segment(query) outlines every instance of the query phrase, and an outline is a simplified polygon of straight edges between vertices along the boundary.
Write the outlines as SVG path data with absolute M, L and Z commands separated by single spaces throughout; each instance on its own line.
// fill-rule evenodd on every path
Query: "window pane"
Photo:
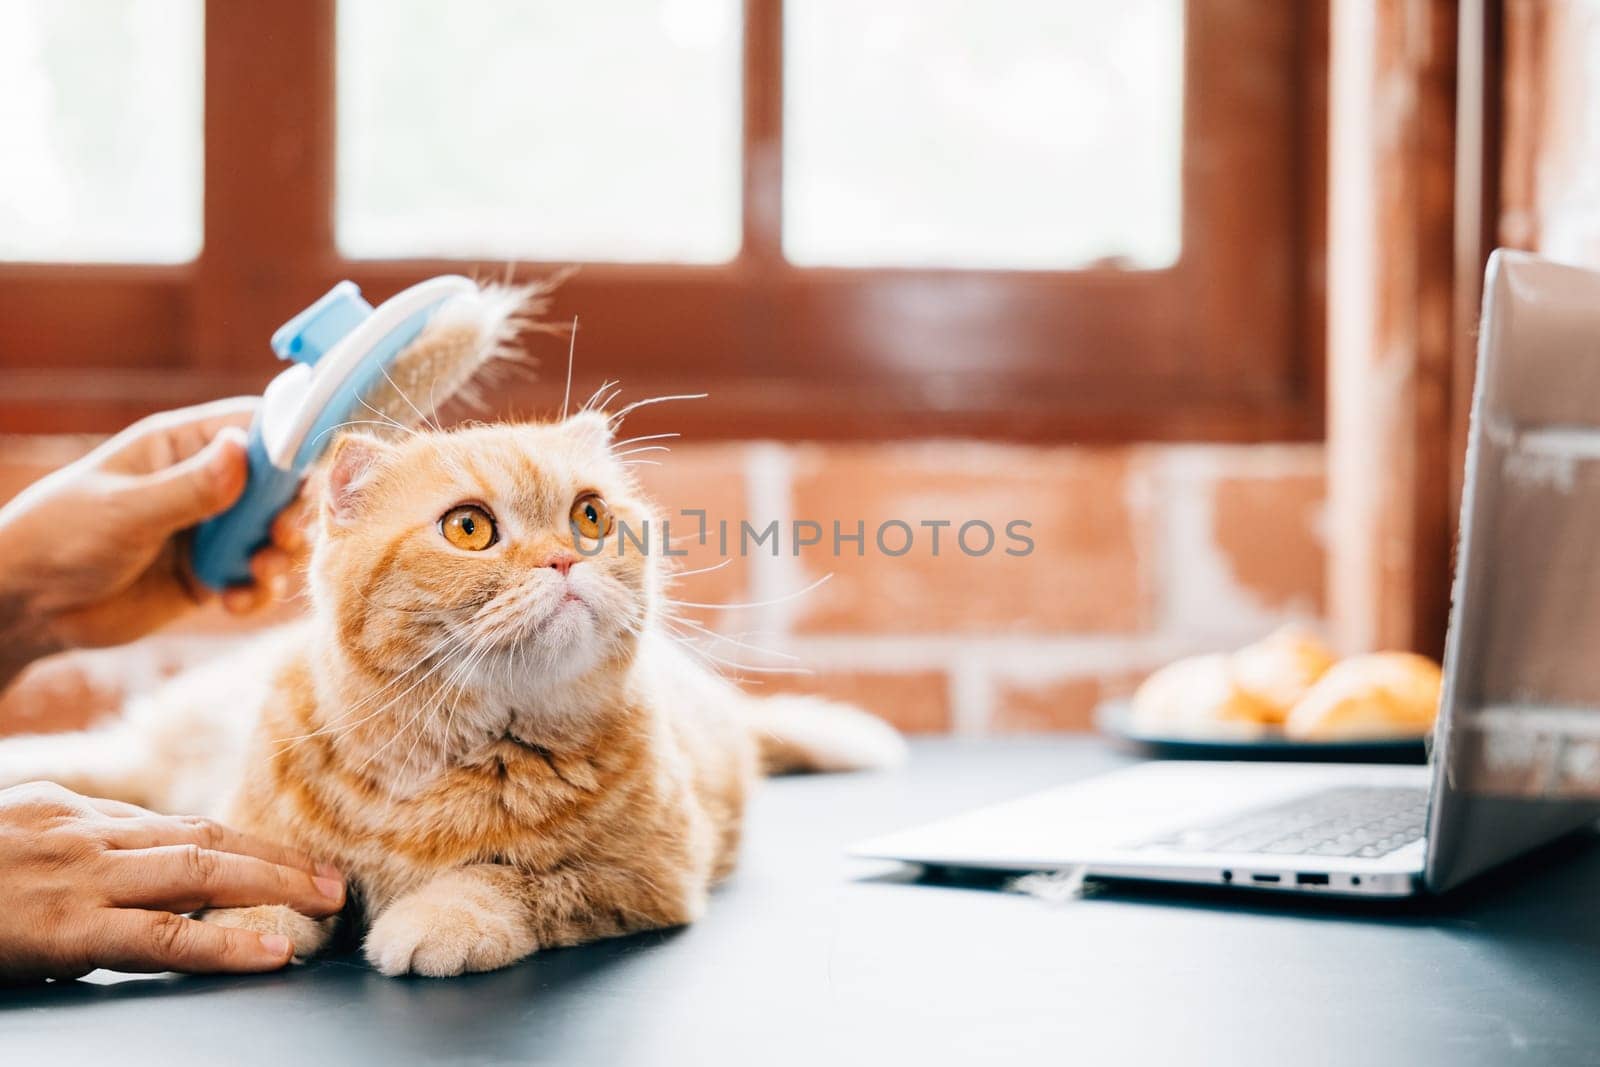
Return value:
M 429 255 L 575 260 L 718 262 L 735 256 L 740 242 L 741 24 L 738 0 L 610 0 L 602 5 L 556 0 L 340 0 L 338 20 L 338 244 L 348 254 L 366 257 Z
M 203 0 L 0 0 L 0 126 L 6 143 L 0 151 L 0 260 L 178 262 L 194 258 L 202 240 Z
M 791 261 L 807 265 L 1068 268 L 1114 259 L 1127 266 L 1156 267 L 1173 263 L 1179 252 L 1183 0 L 877 0 L 806 0 L 785 5 L 785 84 L 784 249 Z

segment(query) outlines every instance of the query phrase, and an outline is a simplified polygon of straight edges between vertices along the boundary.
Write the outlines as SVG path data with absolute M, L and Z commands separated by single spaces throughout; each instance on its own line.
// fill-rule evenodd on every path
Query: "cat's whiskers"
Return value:
M 575 314 L 569 337 L 569 356 L 566 377 L 566 382 L 561 413 L 561 419 L 566 420 L 570 401 L 574 364 L 576 335 L 578 330 L 578 318 Z
M 277 741 L 280 747 L 271 754 L 277 757 L 314 737 L 325 736 L 332 741 L 338 741 L 361 728 L 363 724 L 377 717 L 388 710 L 409 693 L 412 689 L 406 689 L 406 693 L 401 693 L 355 721 L 338 720 L 297 737 L 283 737 Z M 435 664 L 428 673 L 437 673 L 442 664 Z M 426 680 L 426 674 L 417 683 Z
M 465 680 L 470 674 L 477 661 L 482 658 L 490 644 L 487 638 L 481 637 L 441 685 L 435 699 L 442 705 L 460 679 L 461 685 L 451 706 L 443 732 L 443 741 L 448 746 L 450 726 L 453 722 L 457 703 L 465 693 Z M 427 732 L 425 728 L 415 729 L 416 735 L 409 749 L 399 774 L 394 777 L 394 781 L 403 781 L 410 772 L 411 761 L 419 744 Z M 396 737 L 416 724 L 429 702 L 421 701 L 417 712 L 401 732 L 397 732 Z
M 729 635 L 716 632 L 696 621 L 676 613 L 675 609 L 688 608 L 718 610 L 743 610 L 781 604 L 809 594 L 832 578 L 831 571 L 803 588 L 782 596 L 762 601 L 712 603 L 681 600 L 665 596 L 660 598 L 666 608 L 661 614 L 662 633 L 701 659 L 739 671 L 774 674 L 813 674 L 811 669 L 797 666 L 781 667 L 759 664 L 747 664 L 712 652 L 699 642 L 710 641 L 712 648 L 725 644 L 766 656 L 798 663 L 799 658 L 789 653 L 750 644 L 741 640 L 742 635 Z M 730 556 L 713 566 L 664 575 L 666 584 L 683 577 L 719 570 L 733 562 Z M 688 627 L 696 637 L 673 632 L 673 626 Z
M 450 743 L 453 728 L 461 700 L 466 696 L 465 678 L 462 683 L 458 684 L 456 695 L 451 701 L 449 712 L 444 732 L 446 745 Z M 478 666 L 487 655 L 493 644 L 486 643 L 485 649 L 477 658 L 478 662 L 474 663 L 471 671 L 467 677 L 476 672 Z M 519 655 L 523 650 L 519 647 L 513 655 Z
M 720 673 L 710 664 L 715 664 L 742 672 L 798 674 L 815 673 L 805 668 L 785 668 L 746 664 L 713 654 L 684 635 L 676 634 L 663 629 L 660 634 L 678 644 L 691 654 L 700 658 L 713 673 Z M 641 640 L 646 636 L 641 625 L 637 627 L 623 626 L 624 631 Z
M 478 668 L 491 653 L 498 651 L 507 657 L 508 662 L 497 675 L 504 685 L 506 673 L 519 682 L 531 676 L 537 652 L 536 643 L 529 636 L 507 643 L 507 620 L 519 620 L 525 609 L 539 601 L 542 592 L 538 587 L 522 586 L 493 597 L 476 613 L 471 622 L 479 634 L 472 648 L 462 655 L 457 666 L 439 685 L 437 693 L 431 698 L 435 706 L 448 704 L 443 734 L 446 745 L 453 734 L 455 721 L 469 684 Z M 409 771 L 414 754 L 423 737 L 423 732 L 417 729 L 402 768 L 402 776 Z M 399 735 L 412 732 L 420 719 L 415 713 L 400 729 Z
M 446 664 L 468 644 L 471 638 L 470 634 L 447 634 L 430 649 L 378 689 L 345 708 L 340 719 L 303 735 L 277 739 L 277 743 L 281 746 L 274 755 L 280 754 L 300 743 L 325 734 L 337 738 L 348 734 L 385 711 L 395 703 L 417 688 Z M 371 701 L 377 699 L 402 682 L 414 671 L 428 663 L 436 657 L 442 657 L 432 668 L 391 700 L 368 714 L 352 722 L 348 721 L 349 715 Z M 366 601 L 385 610 L 415 613 L 446 614 L 463 609 L 463 607 L 434 609 L 410 609 L 380 604 L 358 593 Z
M 738 610 L 773 606 L 789 602 L 814 591 L 833 578 L 833 572 L 829 572 L 803 588 L 781 596 L 766 600 L 736 603 L 713 603 L 686 601 L 666 597 L 662 598 L 665 603 L 678 607 L 718 610 Z
M 613 397 L 607 396 L 602 400 L 603 394 L 611 394 L 620 390 L 620 383 L 615 380 L 608 379 L 595 391 L 579 410 L 580 414 L 595 410 L 604 410 L 604 405 Z
M 452 719 L 461 699 L 465 694 L 467 685 L 477 668 L 495 647 L 495 635 L 491 633 L 483 633 L 467 652 L 460 668 L 452 673 L 442 685 L 439 698 L 441 702 L 448 699 L 452 699 L 451 710 Z M 456 695 L 451 698 L 452 689 Z
M 407 426 L 374 406 L 363 397 L 358 397 L 358 402 L 371 413 L 377 416 L 381 424 L 393 429 L 415 436 L 421 433 L 414 427 Z M 410 404 L 409 398 L 406 403 Z
M 691 627 L 697 634 L 699 638 L 709 640 L 715 643 L 725 643 L 763 655 L 799 663 L 799 657 L 789 653 L 745 642 L 739 638 L 745 635 L 729 635 L 718 633 L 690 620 L 676 617 L 663 617 L 663 624 L 667 626 L 682 625 Z
M 791 669 L 800 665 L 800 658 L 791 653 L 782 653 L 776 649 L 755 645 L 707 630 L 707 632 L 689 633 L 668 632 L 666 636 L 679 641 L 686 641 L 690 647 L 707 651 L 726 645 L 754 654 L 758 661 L 751 664 L 739 660 L 739 664 L 750 669 L 765 670 Z M 759 662 L 763 657 L 785 662 Z M 725 655 L 733 662 L 733 652 Z
M 631 438 L 613 442 L 610 446 L 614 454 L 616 449 L 632 444 L 656 440 L 661 440 L 681 437 L 681 433 L 673 432 L 637 435 Z
M 347 723 L 345 717 L 366 704 L 377 699 L 402 682 L 413 672 L 427 664 L 431 658 L 457 639 L 448 635 L 432 650 L 395 675 L 384 685 L 344 708 L 340 719 L 329 723 L 305 734 L 276 739 L 277 743 L 290 747 L 306 740 L 335 731 L 343 732 L 356 727 L 385 709 L 381 708 L 353 723 Z
M 430 380 L 428 397 L 429 401 L 429 409 L 435 413 L 433 426 L 437 433 L 443 431 L 438 419 L 439 405 L 435 396 L 440 375 L 436 373 Z
M 493 636 L 485 634 L 467 653 L 460 668 L 449 677 L 441 687 L 438 699 L 440 704 L 449 703 L 446 721 L 440 734 L 441 740 L 447 751 L 452 741 L 453 726 L 462 700 L 466 697 L 469 686 L 482 663 L 497 648 Z M 409 769 L 409 753 L 406 765 Z
M 380 755 L 407 733 L 410 729 L 430 707 L 431 700 L 427 697 L 418 700 L 416 709 L 400 728 L 392 732 L 388 739 L 353 768 L 353 773 L 359 774 Z M 470 639 L 463 639 L 462 645 L 452 652 L 452 658 L 470 643 Z M 445 660 L 440 664 L 441 668 L 449 660 Z M 457 662 L 456 669 L 460 668 L 460 662 Z M 439 692 L 434 692 L 433 697 L 437 697 Z M 435 672 L 440 668 L 436 668 L 430 674 Z
M 411 399 L 400 386 L 396 383 L 386 367 L 380 363 L 378 368 L 385 380 L 394 391 L 418 417 L 419 425 L 437 432 L 443 432 L 441 427 L 430 419 Z M 398 426 L 398 421 L 390 419 Z M 430 405 L 432 394 L 430 389 Z
M 675 633 L 665 627 L 673 621 L 679 621 L 670 616 L 662 616 L 663 625 L 658 632 L 707 662 L 708 669 L 716 670 L 711 663 L 739 671 L 776 674 L 811 674 L 815 672 L 808 668 L 792 667 L 779 667 L 744 663 L 728 658 L 715 655 L 686 635 Z M 646 639 L 645 625 L 648 620 L 640 618 L 620 622 L 619 630 L 639 640 Z M 774 655 L 788 659 L 798 659 L 788 654 L 746 645 L 742 646 L 765 655 Z M 711 631 L 704 631 L 708 638 L 721 641 L 730 639 Z
M 343 709 L 340 718 L 306 734 L 278 739 L 279 749 L 272 754 L 279 755 L 305 741 L 324 735 L 336 738 L 344 736 L 387 710 L 410 693 L 449 662 L 451 656 L 465 646 L 470 637 L 458 635 L 448 635 L 431 650 L 378 689 Z M 348 716 L 365 704 L 382 696 L 414 671 L 440 655 L 440 660 L 403 691 L 373 711 L 353 722 L 348 722 Z
M 625 418 L 632 412 L 642 407 L 671 401 L 704 399 L 708 397 L 708 393 L 696 394 L 672 394 L 645 398 L 629 403 L 610 416 L 608 421 L 613 430 L 620 426 Z
M 736 671 L 764 674 L 808 675 L 816 673 L 812 669 L 798 666 L 770 666 L 745 663 L 725 657 L 718 656 L 685 636 L 671 633 L 664 633 L 667 637 L 697 655 L 709 661 Z
M 434 374 L 434 381 L 430 381 L 427 387 L 427 405 L 434 413 L 434 429 L 441 434 L 445 431 L 438 421 L 438 404 L 434 399 L 434 390 L 438 388 L 438 374 Z M 464 483 L 470 476 L 461 466 L 451 454 L 441 452 L 438 456 L 445 466 L 450 468 Z M 457 389 L 454 398 L 461 398 L 464 393 L 464 389 Z M 466 399 L 478 403 L 471 396 Z M 487 364 L 484 371 L 488 370 Z
M 734 557 L 728 556 L 718 563 L 710 566 L 686 570 L 667 572 L 662 575 L 663 582 L 669 583 L 682 578 L 714 572 L 734 563 Z
M 335 434 L 343 430 L 359 426 L 373 426 L 380 427 L 386 431 L 394 429 L 394 425 L 389 422 L 382 422 L 375 420 L 349 419 L 328 427 L 313 438 L 307 447 L 313 450 L 317 443 L 330 434 Z M 413 434 L 418 431 L 408 430 Z

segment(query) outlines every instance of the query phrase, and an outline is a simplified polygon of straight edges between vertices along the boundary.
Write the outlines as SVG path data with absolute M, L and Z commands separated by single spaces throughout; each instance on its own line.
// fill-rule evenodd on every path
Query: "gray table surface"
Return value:
M 1057 904 L 974 885 L 913 883 L 899 867 L 845 860 L 840 851 L 850 841 L 1117 766 L 1126 760 L 1089 739 L 920 742 L 911 769 L 896 775 L 793 778 L 768 783 L 753 806 L 742 867 L 694 927 L 545 953 L 506 971 L 444 980 L 382 978 L 352 959 L 330 959 L 276 975 L 229 979 L 169 977 L 0 991 L 0 1063 L 486 1063 L 635 1064 L 1261 1062 L 1535 1064 L 1600 1063 L 1600 848 L 1591 836 L 1569 840 L 1435 902 L 1382 910 L 1156 891 L 1118 891 Z

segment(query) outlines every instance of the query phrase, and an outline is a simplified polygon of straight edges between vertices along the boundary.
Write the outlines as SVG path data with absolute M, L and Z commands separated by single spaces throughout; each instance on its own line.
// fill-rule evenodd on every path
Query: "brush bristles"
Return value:
M 453 299 L 441 307 L 414 342 L 400 353 L 364 400 L 355 417 L 390 426 L 391 431 L 403 431 L 434 419 L 441 408 L 450 400 L 476 401 L 475 388 L 490 363 L 522 357 L 513 342 L 524 330 L 546 328 L 537 320 L 546 308 L 554 282 L 518 286 L 490 285 Z

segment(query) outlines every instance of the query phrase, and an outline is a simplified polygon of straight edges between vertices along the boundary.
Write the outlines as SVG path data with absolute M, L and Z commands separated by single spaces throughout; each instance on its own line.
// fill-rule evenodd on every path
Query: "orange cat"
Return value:
M 634 549 L 616 550 L 618 524 L 641 530 L 651 511 L 612 446 L 607 418 L 588 411 L 558 424 L 484 426 L 387 442 L 357 434 L 342 438 L 330 459 L 311 573 L 312 618 L 264 637 L 243 658 L 196 671 L 142 701 L 106 731 L 0 742 L 0 783 L 35 777 L 169 811 L 208 811 L 249 832 L 298 847 L 344 870 L 368 917 L 365 954 L 385 974 L 450 975 L 505 966 L 539 949 L 689 922 L 705 907 L 709 887 L 734 866 L 745 799 L 759 770 L 887 767 L 903 758 L 903 742 L 886 724 L 853 708 L 806 697 L 752 698 L 704 669 L 658 627 L 659 561 Z M 278 907 L 209 911 L 209 921 L 286 934 L 302 958 L 323 948 L 333 927 Z

